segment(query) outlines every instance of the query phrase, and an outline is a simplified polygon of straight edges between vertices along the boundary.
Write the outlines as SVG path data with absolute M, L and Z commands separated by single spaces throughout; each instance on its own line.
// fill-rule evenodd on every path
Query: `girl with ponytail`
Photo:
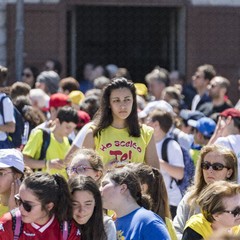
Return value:
M 144 208 L 145 207 L 149 207 L 149 204 L 147 204 L 147 198 L 142 195 L 140 182 L 138 178 L 135 173 L 127 168 L 123 168 L 121 169 L 115 169 L 107 172 L 102 181 L 100 189 L 102 196 L 103 208 L 110 209 L 115 211 L 117 216 L 115 223 L 116 226 L 118 239 L 158 240 L 160 239 L 165 240 L 171 240 L 166 227 L 161 217 L 151 211 Z
M 167 227 L 167 229 L 171 238 L 171 240 L 177 240 L 177 238 L 175 230 L 172 223 L 170 210 L 167 191 L 163 177 L 160 171 L 157 169 L 145 164 L 141 163 L 131 163 L 125 166 L 125 167 L 132 170 L 138 177 L 140 181 L 141 185 L 142 193 L 144 194 L 148 194 L 151 198 L 151 210 L 155 213 L 159 215 L 164 221 Z

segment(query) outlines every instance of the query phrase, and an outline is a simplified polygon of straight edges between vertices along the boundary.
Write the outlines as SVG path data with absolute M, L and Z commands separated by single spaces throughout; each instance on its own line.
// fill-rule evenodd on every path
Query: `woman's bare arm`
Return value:
M 147 164 L 158 169 L 160 169 L 160 166 L 157 153 L 156 146 L 154 138 L 154 137 L 153 135 L 146 149 L 145 160 Z
M 87 133 L 83 142 L 82 146 L 86 148 L 95 149 L 94 138 L 93 134 L 93 130 L 91 129 L 89 129 Z

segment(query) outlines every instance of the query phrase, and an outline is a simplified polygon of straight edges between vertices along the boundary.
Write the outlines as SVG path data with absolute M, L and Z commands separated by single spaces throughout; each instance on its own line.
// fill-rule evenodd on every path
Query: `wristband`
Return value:
M 46 162 L 46 169 L 49 169 L 50 160 L 45 160 Z

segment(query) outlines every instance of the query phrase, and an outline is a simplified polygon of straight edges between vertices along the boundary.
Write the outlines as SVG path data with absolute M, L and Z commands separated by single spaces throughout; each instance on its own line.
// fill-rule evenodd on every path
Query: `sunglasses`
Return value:
M 14 196 L 17 207 L 18 206 L 19 208 L 21 204 L 22 205 L 25 211 L 26 210 L 27 212 L 31 212 L 32 208 L 38 205 L 41 205 L 39 204 L 32 205 L 27 202 L 23 201 L 20 197 L 19 194 L 17 194 Z
M 24 76 L 28 78 L 32 76 L 30 73 L 23 73 L 22 76 Z
M 213 170 L 216 171 L 220 171 L 224 169 L 225 168 L 229 169 L 229 168 L 221 163 L 214 163 L 212 164 L 208 162 L 202 162 L 201 164 L 201 168 L 205 170 L 208 170 L 211 166 Z
M 81 165 L 79 165 L 79 166 L 71 168 L 67 168 L 67 172 L 70 174 L 71 173 L 81 174 L 81 173 L 85 172 L 90 169 L 94 169 L 93 168 Z
M 238 215 L 240 215 L 240 207 L 236 207 L 234 210 L 230 211 L 224 210 L 223 212 L 229 213 L 233 215 L 235 217 Z

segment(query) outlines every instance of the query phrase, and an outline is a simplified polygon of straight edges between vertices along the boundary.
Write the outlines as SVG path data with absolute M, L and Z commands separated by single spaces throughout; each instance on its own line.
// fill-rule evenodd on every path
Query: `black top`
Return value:
M 189 227 L 187 227 L 184 231 L 183 233 L 182 240 L 202 240 L 203 238 L 202 236 Z

